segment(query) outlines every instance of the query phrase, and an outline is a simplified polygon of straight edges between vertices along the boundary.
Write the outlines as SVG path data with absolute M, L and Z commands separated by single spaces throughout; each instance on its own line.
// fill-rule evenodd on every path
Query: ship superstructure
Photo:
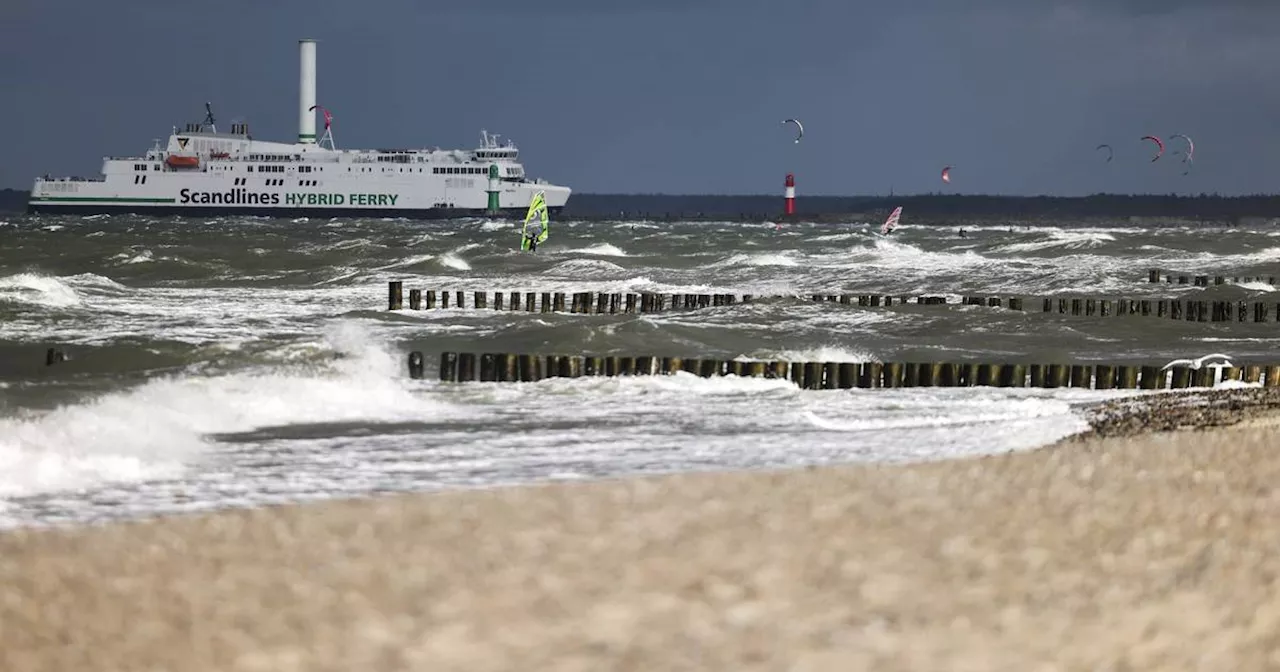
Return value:
M 174 129 L 165 145 L 158 143 L 140 157 L 105 157 L 101 177 L 92 179 L 43 177 L 36 180 L 30 196 L 28 211 L 84 214 L 125 213 L 211 216 L 240 214 L 285 217 L 373 217 L 444 218 L 474 216 L 522 216 L 533 195 L 542 191 L 549 210 L 555 214 L 567 203 L 571 189 L 526 177 L 516 145 L 484 131 L 475 149 L 338 149 L 334 146 L 331 113 L 316 103 L 316 41 L 300 40 L 299 132 L 296 143 L 255 140 L 245 123 L 232 123 L 224 133 L 217 130 L 211 106 L 207 105 L 204 122 Z M 324 133 L 316 137 L 316 114 L 324 114 Z

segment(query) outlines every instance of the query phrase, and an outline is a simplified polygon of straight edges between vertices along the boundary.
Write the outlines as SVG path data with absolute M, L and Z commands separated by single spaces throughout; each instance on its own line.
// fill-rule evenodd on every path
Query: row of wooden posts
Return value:
M 1009 387 L 1161 390 L 1209 387 L 1230 379 L 1280 388 L 1280 365 L 1249 365 L 1237 367 L 1174 367 L 1098 364 L 1019 364 L 915 362 L 814 362 L 754 361 L 648 356 L 539 355 L 533 354 L 443 352 L 439 360 L 439 380 L 449 382 L 532 382 L 555 377 L 670 375 L 684 372 L 706 378 L 726 375 L 789 380 L 803 389 L 896 388 L 905 387 Z M 411 379 L 425 378 L 425 360 L 421 351 L 410 352 L 407 362 Z
M 705 294 L 615 293 L 593 292 L 494 292 L 472 291 L 471 308 L 536 312 L 605 313 L 646 313 L 729 305 L 767 298 L 782 298 L 727 293 Z M 1058 313 L 1078 315 L 1152 315 L 1151 305 L 1155 305 L 1155 316 L 1194 321 L 1248 321 L 1245 316 L 1250 309 L 1256 323 L 1266 321 L 1267 303 L 1187 301 L 1185 311 L 1180 300 L 1126 299 L 1104 299 L 1059 298 L 1045 297 L 1043 312 L 1053 312 L 1051 301 L 1057 300 Z M 949 302 L 945 296 L 903 296 L 845 293 L 841 294 L 811 294 L 811 300 L 869 307 L 889 307 L 913 303 L 919 305 L 944 305 Z M 467 307 L 467 292 L 462 291 L 410 289 L 408 305 L 410 310 Z M 389 281 L 388 310 L 404 310 L 403 281 Z M 1000 297 L 965 296 L 960 302 L 965 305 L 984 305 L 996 307 L 1006 304 Z M 1195 286 L 1209 286 L 1209 276 L 1178 276 L 1178 285 L 1194 281 Z M 1171 284 L 1175 276 L 1163 276 L 1154 268 L 1149 275 L 1150 283 L 1158 283 L 1162 276 Z M 1022 311 L 1022 297 L 1008 297 L 1007 308 Z M 1232 277 L 1232 283 L 1261 281 L 1263 277 Z M 1214 276 L 1214 285 L 1226 283 L 1225 276 Z M 1280 322 L 1280 302 L 1275 315 Z M 1268 283 L 1274 284 L 1274 276 L 1266 278 Z
M 753 300 L 752 295 L 722 294 L 662 294 L 650 293 L 556 292 L 493 292 L 475 291 L 471 292 L 440 290 L 442 291 L 412 289 L 409 294 L 408 309 L 413 310 L 447 309 L 451 307 L 535 312 L 606 313 L 646 313 L 729 305 Z M 400 310 L 404 309 L 403 290 L 401 281 L 391 281 L 389 288 L 389 310 Z M 472 301 L 467 306 L 468 293 Z
M 494 292 L 470 291 L 470 308 L 536 312 L 559 312 L 609 314 L 647 313 L 732 305 L 770 297 L 730 294 L 677 294 L 578 292 Z M 1273 316 L 1280 322 L 1280 305 L 1262 302 L 1185 300 L 1062 298 L 1042 298 L 1042 311 L 1077 316 L 1151 316 L 1199 322 L 1266 322 Z M 908 304 L 925 305 L 948 305 L 947 296 L 903 296 L 856 294 L 815 294 L 808 297 L 812 301 L 871 307 L 889 307 Z M 467 291 L 410 290 L 409 310 L 467 307 Z M 1023 299 L 1019 297 L 963 296 L 960 304 L 1023 310 Z M 403 310 L 403 284 L 393 280 L 389 288 L 389 310 Z
M 1211 276 L 1205 275 L 1176 275 L 1162 272 L 1161 269 L 1148 269 L 1148 283 L 1154 283 L 1175 284 L 1186 285 L 1190 284 L 1199 287 L 1209 287 Z M 1275 276 L 1218 276 L 1212 276 L 1212 285 L 1233 284 L 1237 285 L 1246 283 L 1263 282 L 1275 286 Z
M 1270 303 L 1262 302 L 1231 301 L 1120 299 L 1061 299 L 1043 298 L 1043 311 L 1078 316 L 1151 316 L 1198 322 L 1267 322 L 1273 314 L 1276 320 L 1280 322 L 1280 303 L 1276 303 L 1273 313 Z
M 661 293 L 551 292 L 495 292 L 451 290 L 425 290 L 411 289 L 409 293 L 408 310 L 468 308 L 536 312 L 605 313 L 645 313 L 735 305 L 764 299 L 799 298 L 793 297 L 724 293 L 707 294 Z M 815 294 L 808 297 L 811 301 L 875 307 L 888 307 L 913 303 L 919 305 L 948 304 L 945 296 L 905 296 L 858 294 Z M 402 281 L 390 281 L 389 286 L 388 310 L 403 310 L 405 306 Z M 963 297 L 963 304 L 1002 306 L 1003 300 L 996 297 Z M 1021 299 L 1009 298 L 1009 308 L 1021 310 Z

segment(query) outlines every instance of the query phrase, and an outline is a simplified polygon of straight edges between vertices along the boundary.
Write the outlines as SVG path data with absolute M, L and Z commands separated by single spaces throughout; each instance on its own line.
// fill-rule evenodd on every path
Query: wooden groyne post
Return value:
M 1196 275 L 1169 273 L 1164 272 L 1160 269 L 1148 269 L 1148 283 L 1178 284 L 1183 285 L 1190 284 L 1201 287 L 1209 287 L 1211 278 L 1213 286 L 1228 284 L 1235 285 L 1259 282 L 1263 282 L 1275 286 L 1276 276 L 1256 276 Z
M 673 375 L 683 372 L 706 378 L 730 375 L 742 377 L 788 380 L 805 390 L 870 389 L 909 387 L 1019 387 L 1142 390 L 1183 389 L 1193 387 L 1211 387 L 1228 379 L 1280 388 L 1280 365 L 1251 364 L 1239 367 L 1200 367 L 1086 363 L 862 362 L 807 362 L 729 360 L 649 355 L 548 355 L 497 353 L 482 354 L 446 352 L 440 354 L 440 380 L 447 382 L 535 382 L 546 378 L 565 377 Z M 410 378 L 423 378 L 423 355 L 419 350 L 409 353 Z
M 765 300 L 797 300 L 792 296 L 763 297 L 747 294 L 691 294 L 566 292 L 471 292 L 470 306 L 463 291 L 412 289 L 409 296 L 410 310 L 428 309 L 469 308 L 546 313 L 596 314 L 643 314 L 725 307 Z M 1039 297 L 1041 312 L 1084 317 L 1152 317 L 1211 323 L 1280 321 L 1280 305 L 1261 301 L 1223 300 L 1074 297 Z M 807 297 L 809 301 L 833 305 L 881 308 L 892 308 L 914 304 L 920 306 L 948 305 L 947 297 L 932 295 L 908 296 L 845 293 L 841 294 L 814 294 Z M 1024 311 L 1024 296 L 1006 296 L 974 295 L 961 297 L 960 305 L 1002 309 L 1020 312 Z M 389 286 L 389 310 L 403 309 L 403 287 L 401 281 L 390 281 Z M 1207 276 L 1198 276 L 1196 282 L 1207 281 Z

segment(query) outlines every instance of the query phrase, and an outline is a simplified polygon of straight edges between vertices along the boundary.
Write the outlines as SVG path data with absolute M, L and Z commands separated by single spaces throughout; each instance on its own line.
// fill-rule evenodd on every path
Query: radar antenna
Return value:
M 205 102 L 206 116 L 203 124 L 208 127 L 212 133 L 217 133 L 216 129 L 214 115 L 213 115 L 210 102 Z

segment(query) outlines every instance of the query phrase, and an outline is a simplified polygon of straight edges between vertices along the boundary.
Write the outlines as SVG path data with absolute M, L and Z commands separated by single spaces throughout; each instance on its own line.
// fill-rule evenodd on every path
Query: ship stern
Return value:
M 40 198 L 44 192 L 44 178 L 36 178 L 33 182 L 33 186 L 29 192 L 26 207 L 26 214 L 36 214 L 42 211 Z
M 546 184 L 536 184 L 530 185 L 533 192 L 539 191 L 543 191 L 545 201 L 549 210 L 556 212 L 565 207 L 572 192 L 570 188 L 565 186 Z

